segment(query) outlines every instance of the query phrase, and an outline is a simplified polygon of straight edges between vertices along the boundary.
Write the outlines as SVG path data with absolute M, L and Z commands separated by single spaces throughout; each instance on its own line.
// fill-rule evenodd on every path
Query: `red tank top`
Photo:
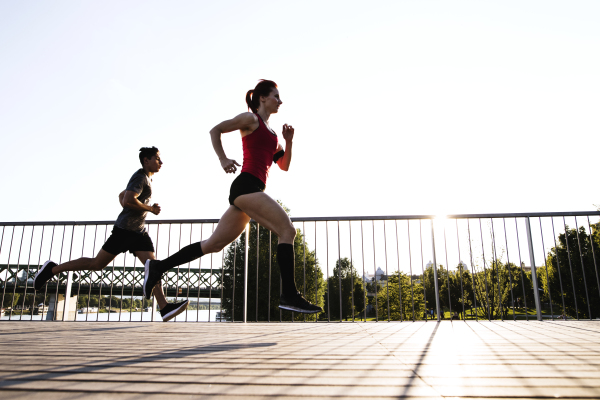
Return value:
M 266 185 L 269 169 L 273 162 L 273 158 L 278 148 L 278 137 L 268 129 L 259 115 L 255 114 L 258 118 L 259 126 L 256 130 L 242 138 L 243 146 L 243 164 L 241 172 L 247 172 L 257 177 Z

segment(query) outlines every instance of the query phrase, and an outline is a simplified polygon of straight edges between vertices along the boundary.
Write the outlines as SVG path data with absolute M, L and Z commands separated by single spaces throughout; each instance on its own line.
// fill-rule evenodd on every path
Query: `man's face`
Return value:
M 149 172 L 156 173 L 159 171 L 163 163 L 161 160 L 160 156 L 160 152 L 156 152 L 158 153 L 151 158 L 149 160 L 148 158 L 144 158 L 144 166 Z

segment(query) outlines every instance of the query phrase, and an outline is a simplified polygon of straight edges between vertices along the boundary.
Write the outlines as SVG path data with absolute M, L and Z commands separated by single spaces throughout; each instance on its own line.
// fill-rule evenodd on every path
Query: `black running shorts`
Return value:
M 140 233 L 127 230 L 114 226 L 111 235 L 102 247 L 102 249 L 111 254 L 116 255 L 128 251 L 133 254 L 137 251 L 147 251 L 154 252 L 154 246 L 147 232 Z
M 234 200 L 238 197 L 242 195 L 259 192 L 264 192 L 265 188 L 265 184 L 258 178 L 251 174 L 247 172 L 242 172 L 232 183 L 230 190 L 229 203 L 234 206 Z

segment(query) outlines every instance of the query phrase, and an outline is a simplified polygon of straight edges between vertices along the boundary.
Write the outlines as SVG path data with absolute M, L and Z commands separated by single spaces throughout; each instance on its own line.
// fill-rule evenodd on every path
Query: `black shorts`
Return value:
M 230 190 L 229 203 L 234 206 L 234 200 L 238 197 L 242 195 L 259 192 L 264 192 L 266 185 L 258 178 L 251 174 L 247 172 L 242 172 L 232 183 Z
M 114 226 L 111 235 L 102 247 L 102 249 L 111 254 L 116 255 L 128 251 L 133 254 L 137 251 L 147 251 L 154 252 L 154 246 L 147 232 L 140 233 L 127 230 Z

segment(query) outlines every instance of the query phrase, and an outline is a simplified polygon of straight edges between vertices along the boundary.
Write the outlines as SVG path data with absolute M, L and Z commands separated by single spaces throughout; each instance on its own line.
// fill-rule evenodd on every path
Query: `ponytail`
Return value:
M 248 107 L 253 113 L 257 113 L 260 105 L 260 96 L 269 96 L 273 89 L 278 88 L 275 82 L 268 80 L 261 79 L 254 89 L 248 91 L 246 95 L 246 102 Z
M 252 102 L 252 98 L 251 96 L 254 92 L 254 90 L 249 90 L 246 95 L 246 102 L 249 109 L 254 113 L 255 113 L 257 112 L 257 108 L 253 106 Z

